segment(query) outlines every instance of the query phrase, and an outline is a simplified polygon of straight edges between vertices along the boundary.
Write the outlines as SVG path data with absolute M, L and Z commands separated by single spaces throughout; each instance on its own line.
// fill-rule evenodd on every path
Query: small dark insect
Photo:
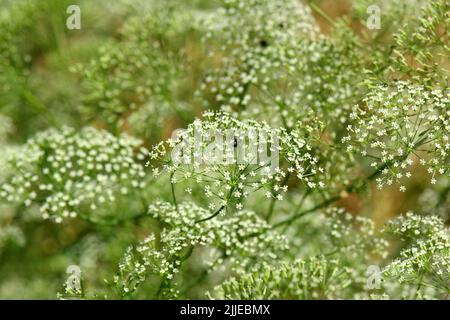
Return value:
M 264 48 L 265 48 L 269 45 L 267 41 L 263 39 L 263 40 L 260 41 L 260 46 Z
M 234 137 L 234 147 L 235 149 L 238 145 L 238 142 L 236 137 Z

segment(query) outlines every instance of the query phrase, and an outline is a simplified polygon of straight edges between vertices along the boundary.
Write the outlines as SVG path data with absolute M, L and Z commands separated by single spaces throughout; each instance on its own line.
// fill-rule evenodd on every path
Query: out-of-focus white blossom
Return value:
M 10 202 L 21 202 L 28 206 L 35 202 L 39 205 L 43 218 L 51 218 L 60 223 L 63 218 L 75 217 L 80 213 L 92 215 L 107 202 L 114 202 L 117 196 L 141 189 L 144 185 L 144 167 L 141 162 L 147 151 L 141 147 L 141 142 L 129 136 L 116 137 L 105 131 L 87 127 L 78 132 L 70 128 L 52 129 L 39 133 L 13 154 L 9 160 L 10 175 L 5 178 L 0 188 L 0 197 Z

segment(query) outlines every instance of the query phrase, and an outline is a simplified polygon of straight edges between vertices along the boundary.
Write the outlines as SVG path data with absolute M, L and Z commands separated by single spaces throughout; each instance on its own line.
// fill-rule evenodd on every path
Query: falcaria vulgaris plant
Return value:
M 367 8 L 374 3 L 366 0 L 340 1 L 263 0 L 111 1 L 79 1 L 83 22 L 81 30 L 68 30 L 64 22 L 66 1 L 40 3 L 30 0 L 0 0 L 0 298 L 173 299 L 449 299 L 450 289 L 450 94 L 448 76 L 450 4 L 447 0 L 379 1 L 380 27 L 373 29 Z

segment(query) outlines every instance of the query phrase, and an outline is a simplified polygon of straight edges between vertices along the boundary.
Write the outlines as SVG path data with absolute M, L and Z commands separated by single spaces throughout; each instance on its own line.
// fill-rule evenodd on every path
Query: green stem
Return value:
M 60 127 L 59 123 L 56 118 L 48 109 L 31 91 L 27 90 L 23 90 L 22 93 L 23 98 L 28 102 L 28 104 L 41 114 L 48 120 L 51 125 L 55 127 Z
M 340 199 L 342 197 L 339 195 L 335 195 L 325 200 L 312 208 L 306 210 L 302 212 L 294 214 L 294 215 L 287 219 L 279 222 L 272 227 L 275 228 L 285 225 L 290 225 L 294 221 L 302 217 L 307 214 L 327 206 L 332 203 Z M 376 177 L 387 167 L 388 167 L 390 163 L 385 163 L 380 167 L 373 173 L 366 178 L 363 182 L 358 185 L 354 183 L 347 187 L 346 190 L 348 192 L 357 192 L 366 186 L 366 182 L 371 181 Z
M 315 11 L 328 22 L 334 27 L 336 26 L 335 20 L 334 22 L 318 5 L 314 2 L 312 1 L 310 2 L 309 3 L 310 7 Z
M 330 204 L 340 199 L 340 196 L 335 196 L 330 198 L 329 198 L 317 205 L 312 208 L 309 209 L 294 215 L 291 217 L 285 220 L 279 222 L 274 225 L 273 228 L 277 228 L 286 224 L 290 224 L 294 221 L 307 214 L 311 212 L 313 212 Z
M 172 180 L 174 175 L 174 172 L 172 172 L 170 176 L 171 190 L 173 200 L 175 207 L 178 213 L 178 205 L 175 192 L 175 188 L 174 184 Z
M 216 212 L 209 216 L 205 218 L 195 221 L 195 223 L 198 223 L 206 221 L 212 219 L 221 213 L 221 212 L 225 207 L 225 205 L 222 205 Z

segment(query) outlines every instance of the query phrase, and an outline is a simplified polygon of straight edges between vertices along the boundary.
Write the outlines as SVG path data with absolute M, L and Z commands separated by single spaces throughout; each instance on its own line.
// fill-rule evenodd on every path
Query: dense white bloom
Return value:
M 407 243 L 407 246 L 401 250 L 400 257 L 394 260 L 386 266 L 383 272 L 388 276 L 396 278 L 401 283 L 406 283 L 415 284 L 420 286 L 431 287 L 445 294 L 448 294 L 450 274 L 450 230 L 438 216 L 422 216 L 409 212 L 407 214 L 391 221 L 386 225 L 386 230 Z
M 183 202 L 176 207 L 170 203 L 158 202 L 149 206 L 149 214 L 165 225 L 157 240 L 153 233 L 133 248 L 130 246 L 119 265 L 119 271 L 114 281 L 118 284 L 123 294 L 132 293 L 151 274 L 160 277 L 165 290 L 165 294 L 172 294 L 176 291 L 170 290 L 175 275 L 179 273 L 181 264 L 192 252 L 193 248 L 206 247 L 214 247 L 222 252 L 224 257 L 229 257 L 233 266 L 240 269 L 252 264 L 256 261 L 261 262 L 275 259 L 279 253 L 287 248 L 287 242 L 284 237 L 271 230 L 268 224 L 251 211 L 240 211 L 231 216 L 201 221 L 211 216 L 211 212 L 189 202 Z M 216 265 L 211 261 L 211 267 Z
M 143 188 L 144 167 L 139 161 L 147 151 L 143 148 L 140 149 L 140 156 L 135 156 L 135 150 L 139 150 L 141 142 L 128 136 L 116 137 L 105 131 L 89 128 L 85 128 L 78 132 L 70 128 L 64 128 L 60 130 L 52 129 L 39 133 L 13 154 L 8 164 L 14 171 L 3 181 L 0 191 L 0 197 L 11 202 L 22 202 L 26 205 L 33 203 L 39 204 L 43 218 L 52 218 L 57 222 L 61 222 L 62 218 L 73 217 L 80 213 L 84 214 L 94 212 L 106 202 L 113 202 L 120 193 L 125 193 Z
M 214 101 L 226 111 L 241 110 L 247 106 L 251 100 L 250 87 L 256 87 L 264 91 L 269 83 L 281 80 L 286 74 L 282 71 L 287 71 L 289 66 L 295 65 L 297 61 L 297 51 L 300 47 L 299 41 L 306 38 L 314 38 L 318 36 L 318 30 L 309 8 L 298 1 L 290 0 L 281 2 L 268 0 L 253 0 L 247 1 L 225 0 L 213 19 L 206 22 L 210 30 L 206 35 L 205 41 L 209 46 L 207 50 L 213 52 L 218 51 L 218 56 L 222 58 L 220 67 L 215 69 L 205 77 L 202 89 L 212 95 Z
M 339 293 L 351 284 L 350 271 L 346 268 L 342 268 L 336 260 L 328 259 L 320 257 L 275 264 L 272 265 L 264 264 L 261 269 L 246 273 L 238 277 L 231 278 L 215 288 L 210 295 L 215 298 L 222 299 L 305 299 L 328 299 L 339 298 Z

